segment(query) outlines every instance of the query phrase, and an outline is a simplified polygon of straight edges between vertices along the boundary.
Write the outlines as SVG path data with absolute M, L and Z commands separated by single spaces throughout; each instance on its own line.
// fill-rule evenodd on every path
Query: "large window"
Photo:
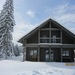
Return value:
M 63 50 L 62 52 L 62 56 L 69 56 L 69 50 Z
M 31 50 L 30 52 L 30 56 L 36 57 L 37 55 L 37 50 Z
M 45 35 L 42 35 L 41 39 L 40 37 L 40 43 L 49 43 L 49 37 Z

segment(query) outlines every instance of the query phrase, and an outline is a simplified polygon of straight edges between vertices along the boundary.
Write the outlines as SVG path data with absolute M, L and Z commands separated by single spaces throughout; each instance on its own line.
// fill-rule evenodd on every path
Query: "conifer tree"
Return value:
M 14 11 L 13 4 L 13 0 L 6 0 L 5 5 L 4 3 L 3 9 L 0 14 L 0 44 L 1 52 L 2 50 L 5 54 L 5 58 L 6 60 L 9 55 L 10 57 L 11 52 L 12 40 L 12 36 L 13 28 L 15 24 L 14 19 L 14 14 L 13 16 Z

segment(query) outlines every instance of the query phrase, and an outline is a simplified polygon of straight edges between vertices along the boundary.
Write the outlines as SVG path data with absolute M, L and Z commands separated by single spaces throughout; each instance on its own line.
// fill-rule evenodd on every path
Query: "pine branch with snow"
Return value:
M 13 28 L 15 24 L 13 13 L 14 13 L 13 2 L 13 0 L 6 0 L 5 5 L 4 4 L 3 9 L 0 14 L 0 43 L 1 51 L 5 53 L 5 57 L 7 60 L 8 55 L 9 57 L 11 53 L 12 43 L 12 36 Z

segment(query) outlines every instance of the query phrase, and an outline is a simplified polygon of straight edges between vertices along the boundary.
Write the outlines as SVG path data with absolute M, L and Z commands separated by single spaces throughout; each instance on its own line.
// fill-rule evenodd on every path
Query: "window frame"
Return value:
M 63 50 L 62 52 L 62 56 L 70 56 L 70 51 L 68 50 Z
M 51 42 L 56 43 L 56 35 L 53 35 L 53 41 Z
M 38 50 L 36 49 L 34 50 L 30 50 L 30 56 L 35 57 L 37 57 L 38 53 Z M 31 53 L 32 51 L 32 55 Z

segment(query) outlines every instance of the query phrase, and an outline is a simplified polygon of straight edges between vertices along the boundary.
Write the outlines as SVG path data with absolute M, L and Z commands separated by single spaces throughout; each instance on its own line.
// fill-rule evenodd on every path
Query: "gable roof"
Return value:
M 75 38 L 75 35 L 70 31 L 57 22 L 52 19 L 48 19 L 48 20 L 44 22 L 40 25 L 27 34 L 18 41 L 18 42 L 22 43 L 23 40 L 27 38 L 31 35 L 42 27 L 49 22 L 53 22 L 54 23 L 60 28 L 65 31 L 69 34 L 74 38 Z

